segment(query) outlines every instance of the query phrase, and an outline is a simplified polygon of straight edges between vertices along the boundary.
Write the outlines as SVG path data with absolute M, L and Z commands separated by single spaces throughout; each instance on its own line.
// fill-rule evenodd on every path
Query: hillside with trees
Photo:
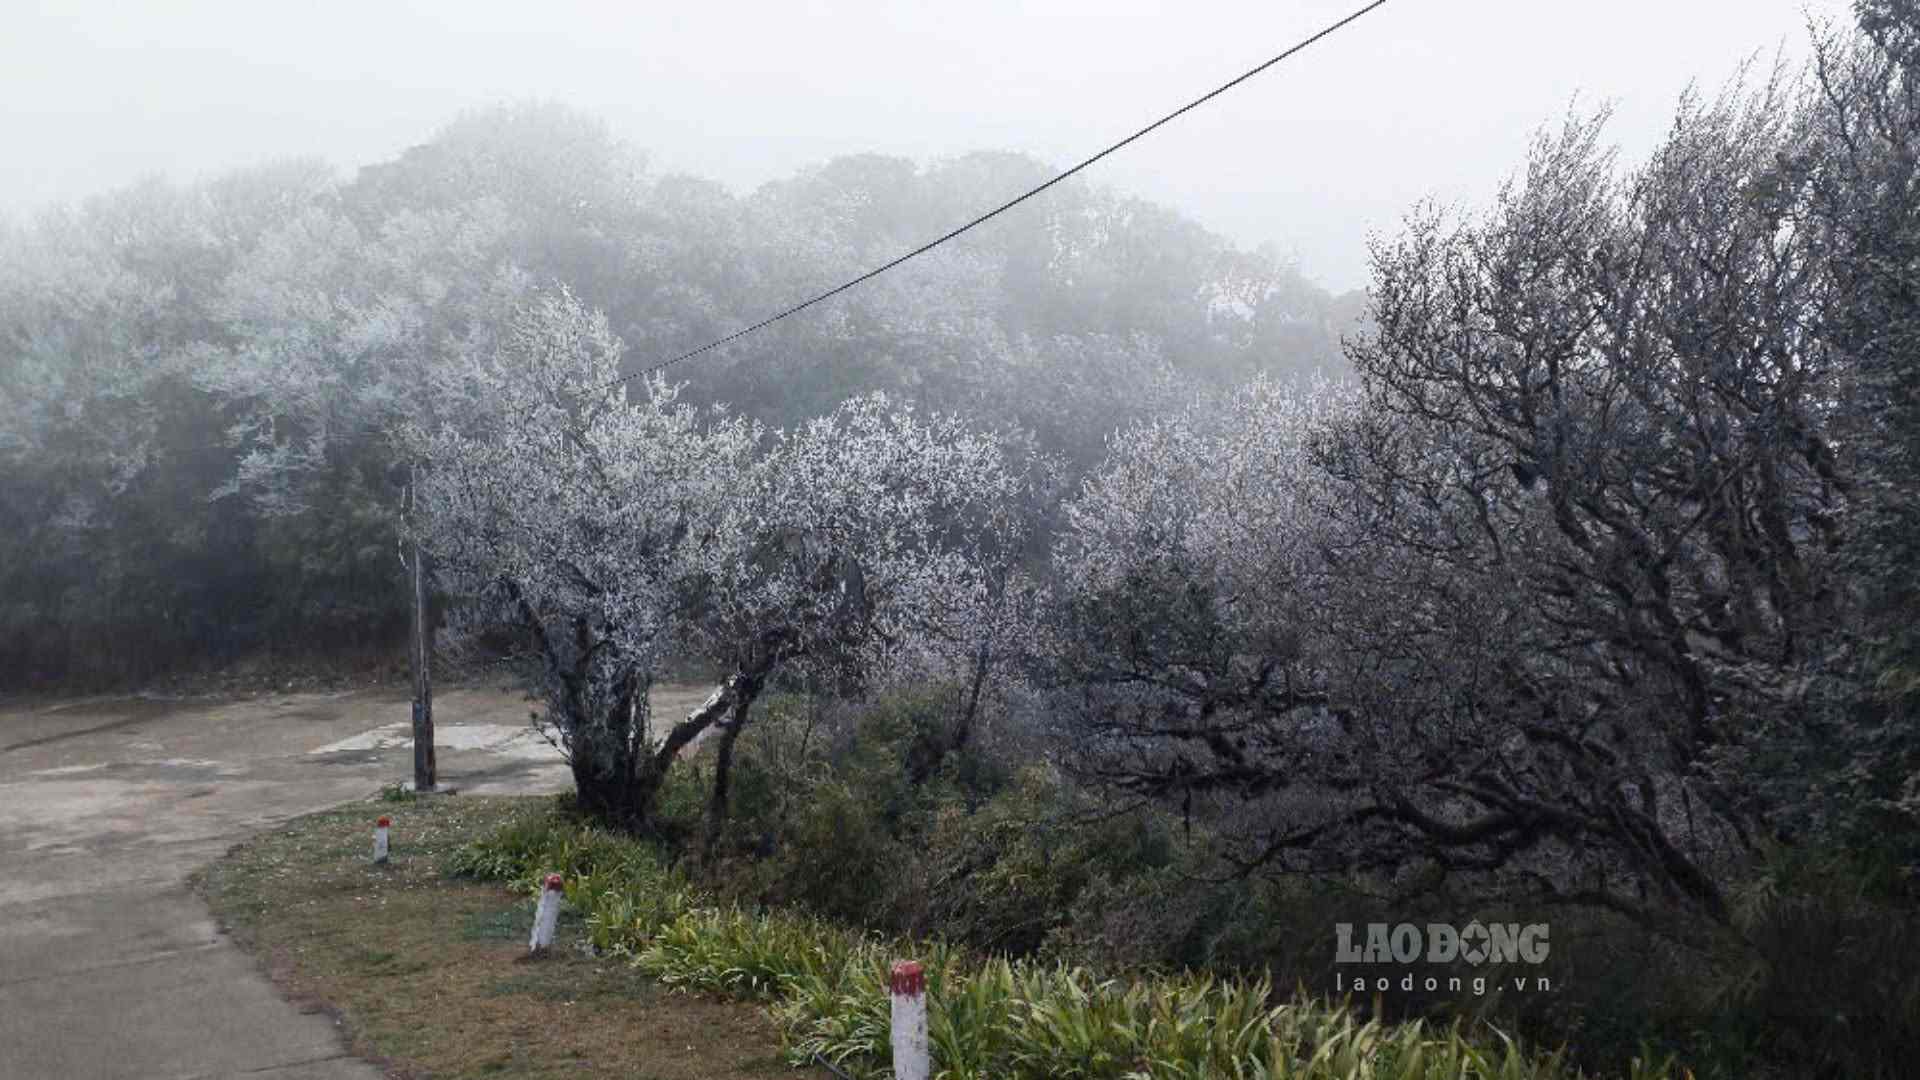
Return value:
M 1601 110 L 1543 132 L 1484 211 L 1421 206 L 1375 248 L 1367 297 L 1333 297 L 1272 256 L 1241 251 L 1158 205 L 1070 184 L 839 299 L 663 372 L 654 367 L 889 258 L 1048 175 L 1037 161 L 987 153 L 936 163 L 845 157 L 742 196 L 697 178 L 659 175 L 591 118 L 554 106 L 516 106 L 459 119 L 426 144 L 347 180 L 295 163 L 181 188 L 151 183 L 12 230 L 0 259 L 0 667 L 16 686 L 127 680 L 258 651 L 399 638 L 398 544 L 415 541 L 434 559 L 441 648 L 513 676 L 572 765 L 580 818 L 631 837 L 719 896 L 1002 954 L 1130 971 L 1193 969 L 1325 988 L 1335 922 L 1553 918 L 1556 994 L 1480 1001 L 1412 994 L 1396 1009 L 1512 1026 L 1590 1068 L 1624 1074 L 1654 1046 L 1714 1076 L 1905 1076 L 1920 1048 L 1920 617 L 1914 583 L 1920 332 L 1920 11 L 1908 0 L 1860 0 L 1856 27 L 1819 37 L 1808 69 L 1763 71 L 1718 95 L 1691 94 L 1645 161 L 1616 161 Z M 688 717 L 649 716 L 646 688 L 686 659 L 717 673 L 715 696 Z
M 0 678 L 8 688 L 128 684 L 183 665 L 224 663 L 260 650 L 301 653 L 401 634 L 405 608 L 393 556 L 406 465 L 391 439 L 400 424 L 455 423 L 476 405 L 445 377 L 463 357 L 488 350 L 515 308 L 562 287 L 605 316 L 629 374 L 707 342 L 941 233 L 988 198 L 1031 184 L 1046 168 L 1018 155 L 980 154 L 926 166 L 880 157 L 843 158 L 741 197 L 700 178 L 649 173 L 642 155 L 588 116 L 556 105 L 516 105 L 463 117 L 406 154 L 345 179 L 310 161 L 264 167 L 185 187 L 154 181 L 11 226 L 0 241 L 0 513 L 6 514 Z M 806 318 L 793 319 L 674 371 L 689 402 L 721 404 L 771 427 L 790 427 L 859 393 L 884 392 L 1026 437 L 1075 475 L 1098 463 L 1108 434 L 1200 385 L 1224 386 L 1257 371 L 1345 370 L 1338 337 L 1358 326 L 1357 299 L 1332 297 L 1274 258 L 1241 251 L 1158 205 L 1072 184 Z

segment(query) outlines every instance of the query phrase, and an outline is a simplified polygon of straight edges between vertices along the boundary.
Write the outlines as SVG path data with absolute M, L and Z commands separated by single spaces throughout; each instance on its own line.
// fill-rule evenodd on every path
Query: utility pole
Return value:
M 413 682 L 412 727 L 414 771 L 414 791 L 422 793 L 434 791 L 437 785 L 432 708 L 431 656 L 430 631 L 427 609 L 427 583 L 423 552 L 416 527 L 412 528 L 410 537 L 411 605 L 412 609 L 410 655 Z M 416 500 L 418 463 L 409 467 L 408 515 L 409 525 L 417 525 Z

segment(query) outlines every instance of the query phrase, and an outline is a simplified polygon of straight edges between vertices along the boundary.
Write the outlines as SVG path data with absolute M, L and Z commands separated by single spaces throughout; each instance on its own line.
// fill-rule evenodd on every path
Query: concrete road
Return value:
M 348 1056 L 332 1020 L 284 1002 L 250 959 L 218 934 L 204 907 L 185 885 L 189 874 L 250 834 L 281 821 L 369 795 L 411 775 L 407 700 L 389 691 L 264 697 L 219 703 L 98 699 L 0 709 L 0 1080 L 253 1077 L 269 1080 L 331 1080 L 378 1077 L 378 1069 Z M 529 705 L 514 694 L 455 689 L 436 696 L 437 756 L 441 782 L 471 794 L 552 792 L 570 781 L 559 755 L 526 729 Z M 656 717 L 683 715 L 705 696 L 705 689 L 669 686 L 655 695 Z

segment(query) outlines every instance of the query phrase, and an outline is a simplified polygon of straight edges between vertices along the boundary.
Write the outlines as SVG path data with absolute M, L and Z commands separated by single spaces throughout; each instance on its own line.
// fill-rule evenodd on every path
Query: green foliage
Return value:
M 1164 816 L 1143 810 L 1124 814 L 1101 813 L 1089 798 L 1077 795 L 1046 767 L 1031 766 L 1018 772 L 1008 785 L 971 812 L 957 800 L 943 803 L 934 815 L 925 850 L 933 887 L 928 900 L 928 920 L 942 932 L 980 947 L 1017 954 L 1035 953 L 1051 936 L 1070 927 L 1076 902 L 1092 886 L 1140 878 L 1173 867 L 1180 854 L 1174 827 Z
M 822 718 L 801 698 L 775 698 L 744 733 L 735 749 L 730 829 L 717 866 L 706 867 L 706 880 L 722 894 L 752 905 L 793 905 L 827 917 L 899 933 L 937 933 L 976 948 L 1023 955 L 1036 952 L 1071 919 L 1074 901 L 1092 885 L 1173 867 L 1182 849 L 1172 820 L 1151 810 L 1111 816 L 1042 765 L 1016 769 L 977 741 L 957 750 L 946 747 L 954 696 L 936 687 L 905 692 Z M 691 836 L 703 811 L 706 776 L 696 769 L 671 782 L 662 802 L 677 808 L 663 814 L 673 835 Z
M 548 873 L 563 875 L 567 907 L 584 921 L 589 942 L 604 953 L 627 954 L 692 907 L 695 893 L 685 879 L 662 864 L 653 848 L 636 839 L 587 824 L 574 813 L 569 800 L 557 800 L 551 805 L 526 813 L 487 836 L 455 850 L 444 867 L 450 875 L 502 882 L 526 895 L 537 896 Z
M 567 872 L 569 900 L 602 952 L 629 956 L 672 985 L 774 1002 L 799 1061 L 817 1052 L 839 1064 L 878 1069 L 886 1048 L 885 967 L 898 956 L 932 958 L 934 1041 L 952 1076 L 1036 1076 L 1043 1056 L 1090 1077 L 1135 1053 L 1158 1075 L 1345 1075 L 1301 1070 L 1326 1045 L 1324 1061 L 1360 1062 L 1439 1061 L 1427 1075 L 1504 1075 L 1503 1043 L 1459 1037 L 1492 1022 L 1537 1044 L 1568 1046 L 1568 1062 L 1598 1073 L 1628 1072 L 1659 1057 L 1649 1046 L 1683 1054 L 1701 1078 L 1789 1075 L 1833 1067 L 1839 1075 L 1892 1076 L 1910 1055 L 1920 963 L 1911 915 L 1883 900 L 1894 868 L 1785 852 L 1739 900 L 1740 933 L 1680 948 L 1614 916 L 1568 910 L 1554 914 L 1553 993 L 1526 997 L 1395 997 L 1396 1015 L 1455 1017 L 1456 1028 L 1370 1027 L 1349 1013 L 1338 1039 L 1309 1024 L 1310 1009 L 1279 1014 L 1292 1032 L 1235 1071 L 1223 1064 L 1246 1045 L 1200 1050 L 1205 1009 L 1247 1009 L 1246 987 L 1325 984 L 1334 922 L 1395 921 L 1411 910 L 1323 878 L 1220 880 L 1201 823 L 1190 834 L 1167 813 L 1100 814 L 1094 802 L 1044 766 L 983 763 L 971 771 L 992 781 L 969 786 L 957 761 L 945 760 L 915 786 L 907 762 L 942 723 L 941 693 L 928 688 L 835 716 L 816 714 L 802 698 L 774 697 L 737 745 L 734 828 L 718 865 L 702 867 L 698 883 L 663 865 L 662 849 L 585 824 L 559 802 L 460 852 L 455 868 L 533 891 L 546 871 Z M 660 825 L 682 843 L 700 835 L 709 775 L 697 766 L 676 774 L 663 792 Z
M 1555 1078 L 1580 1076 L 1560 1055 L 1541 1057 L 1497 1029 L 1465 1022 L 1438 1028 L 1419 1021 L 1392 1024 L 1301 993 L 1288 1003 L 1276 1003 L 1270 981 L 1185 972 L 1108 977 L 1067 960 L 1009 958 L 933 939 L 880 935 L 807 912 L 714 903 L 709 892 L 663 866 L 653 846 L 585 824 L 559 800 L 534 809 L 453 855 L 448 872 L 509 883 L 530 895 L 549 871 L 566 874 L 568 907 L 581 914 L 594 947 L 630 961 L 675 988 L 768 1002 L 786 1034 L 790 1060 L 805 1065 L 817 1055 L 858 1077 L 883 1076 L 889 1051 L 888 967 L 896 958 L 918 956 L 928 974 L 930 1038 L 939 1076 L 977 1078 L 1289 1077 Z M 982 836 L 1006 838 L 1004 823 L 1051 800 L 1041 773 L 1030 770 L 1003 793 L 1006 805 L 982 807 Z M 1159 880 L 1146 866 L 1168 857 L 1158 841 L 1133 842 L 1102 881 Z M 1625 1070 L 1630 1077 L 1675 1078 L 1679 1071 L 1642 1053 Z M 900 735 L 904 706 L 878 723 Z M 1109 875 L 1131 864 L 1136 874 Z
M 658 931 L 636 957 L 636 965 L 676 987 L 767 1000 L 779 998 L 791 980 L 836 978 L 853 955 L 869 952 L 863 940 L 824 921 L 803 915 L 750 913 L 739 908 L 698 908 L 684 913 Z
M 546 875 L 558 872 L 569 879 L 596 874 L 611 880 L 641 880 L 660 871 L 659 861 L 651 849 L 634 838 L 590 824 L 573 812 L 570 799 L 556 798 L 549 804 L 530 810 L 486 837 L 458 849 L 447 862 L 447 872 L 456 876 L 503 882 L 522 891 L 537 892 Z
M 1711 1018 L 1696 1034 L 1706 1045 L 1724 1049 L 1728 1076 L 1753 1059 L 1786 1064 L 1813 1076 L 1892 1077 L 1907 1074 L 1920 1051 L 1920 911 L 1886 899 L 1886 865 L 1864 862 L 1856 853 L 1823 853 L 1803 848 L 1778 853 L 1740 895 L 1737 925 L 1751 949 L 1736 955 L 1725 977 L 1707 983 L 1700 1013 Z
M 681 985 L 757 998 L 779 996 L 772 1012 L 788 1033 L 790 1061 L 801 1065 L 819 1056 L 856 1075 L 878 1076 L 888 1061 L 890 1006 L 885 972 L 889 958 L 915 950 L 926 957 L 929 1037 L 937 1076 L 946 1078 L 1345 1077 L 1549 1078 L 1577 1076 L 1558 1056 L 1537 1056 L 1497 1030 L 1475 1041 L 1457 1026 L 1436 1031 L 1417 1021 L 1396 1026 L 1361 1020 L 1345 1006 L 1305 999 L 1273 1006 L 1269 985 L 1188 975 L 1126 981 L 1102 979 L 1080 967 L 996 958 L 983 961 L 933 943 L 920 948 L 860 938 L 821 924 L 775 916 L 749 917 L 737 911 L 692 912 L 642 954 L 637 963 Z M 1675 1076 L 1670 1064 L 1634 1068 L 1633 1076 Z

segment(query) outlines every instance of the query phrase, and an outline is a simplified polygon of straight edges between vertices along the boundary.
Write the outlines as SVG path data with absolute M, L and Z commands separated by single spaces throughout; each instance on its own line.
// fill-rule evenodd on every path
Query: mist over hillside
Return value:
M 291 160 L 183 186 L 154 179 L 14 224 L 0 241 L 0 306 L 7 328 L 0 372 L 6 518 L 0 680 L 15 688 L 71 679 L 138 679 L 187 661 L 392 635 L 403 608 L 391 585 L 391 508 L 400 496 L 379 431 L 408 415 L 405 401 L 448 358 L 479 349 L 517 301 L 563 287 L 608 317 L 629 375 L 730 333 L 890 259 L 1052 174 L 1048 165 L 1017 154 L 980 154 L 922 164 L 880 156 L 840 157 L 740 197 L 701 177 L 659 174 L 594 116 L 554 103 L 522 103 L 461 116 L 401 156 L 343 177 L 316 160 Z M 1344 373 L 1339 336 L 1359 329 L 1360 295 L 1331 296 L 1273 255 L 1241 250 L 1163 206 L 1088 184 L 1069 183 L 874 282 L 671 371 L 692 402 L 721 403 L 774 427 L 791 426 L 858 392 L 880 391 L 1025 437 L 1076 475 L 1095 465 L 1118 428 L 1207 389 L 1221 390 L 1259 372 L 1285 376 Z M 299 423 L 258 410 L 290 393 L 313 406 Z M 259 486 L 279 466 L 274 483 L 299 482 L 277 496 Z

